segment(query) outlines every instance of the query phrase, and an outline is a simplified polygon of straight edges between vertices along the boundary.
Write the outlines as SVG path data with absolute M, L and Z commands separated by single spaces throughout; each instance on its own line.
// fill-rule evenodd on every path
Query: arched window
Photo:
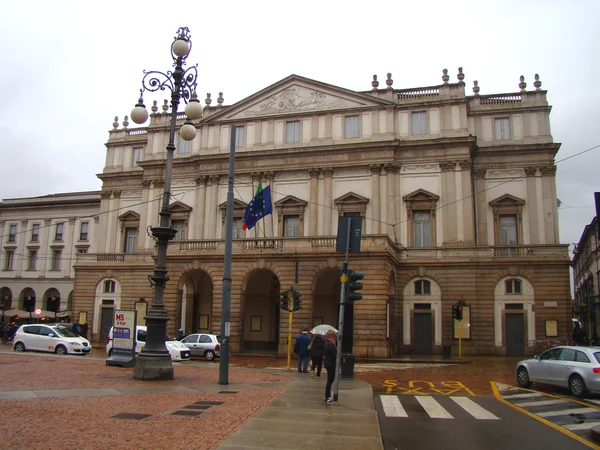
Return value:
M 107 293 L 114 293 L 115 291 L 115 281 L 112 280 L 108 280 L 104 282 L 104 292 Z
M 517 279 L 509 279 L 505 281 L 505 294 L 509 294 L 518 295 L 522 294 L 522 284 L 521 280 Z
M 416 280 L 414 283 L 414 291 L 415 295 L 431 295 L 431 282 L 428 280 Z

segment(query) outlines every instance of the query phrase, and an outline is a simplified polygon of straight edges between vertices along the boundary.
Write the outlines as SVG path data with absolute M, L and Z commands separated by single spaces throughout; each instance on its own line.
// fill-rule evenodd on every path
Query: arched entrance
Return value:
M 43 302 L 42 309 L 48 312 L 58 313 L 60 310 L 60 300 L 61 302 L 60 294 L 58 290 L 54 288 L 50 288 L 44 293 L 43 298 Z
M 19 309 L 28 312 L 33 312 L 36 306 L 36 295 L 35 291 L 31 288 L 26 288 L 21 292 L 19 300 Z
M 241 347 L 243 351 L 278 351 L 280 320 L 280 309 L 279 305 L 280 293 L 280 284 L 278 278 L 269 270 L 262 269 L 254 272 L 250 275 L 246 286 L 242 308 L 241 323 Z
M 185 334 L 189 334 L 198 332 L 209 333 L 213 333 L 220 329 L 220 323 L 213 323 L 212 307 L 213 305 L 213 283 L 211 277 L 203 270 L 196 269 L 186 273 L 181 279 L 179 295 L 180 295 L 177 307 L 177 328 L 182 328 Z
M 0 309 L 3 311 L 10 310 L 12 307 L 12 292 L 10 288 L 6 287 L 2 287 L 0 290 Z
M 339 305 L 341 288 L 340 287 L 340 269 L 336 268 L 328 268 L 317 275 L 314 291 L 314 302 L 312 306 L 312 327 L 322 324 L 327 324 L 337 328 L 339 321 Z M 352 335 L 353 324 L 351 320 L 351 324 L 344 323 L 344 334 Z M 346 304 L 346 317 L 352 313 L 352 305 Z

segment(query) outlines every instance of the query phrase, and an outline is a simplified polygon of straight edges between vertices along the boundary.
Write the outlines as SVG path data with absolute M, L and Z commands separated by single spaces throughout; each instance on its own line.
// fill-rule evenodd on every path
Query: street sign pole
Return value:
M 340 299 L 339 318 L 338 329 L 337 350 L 335 372 L 333 395 L 333 401 L 337 403 L 338 399 L 339 385 L 341 367 L 342 351 L 342 342 L 344 321 L 345 303 L 347 284 L 348 278 L 347 274 L 348 268 L 348 261 L 350 246 L 351 228 L 352 218 L 347 216 L 347 230 L 345 254 L 345 260 L 343 266 L 342 273 L 340 278 L 341 282 L 341 290 Z

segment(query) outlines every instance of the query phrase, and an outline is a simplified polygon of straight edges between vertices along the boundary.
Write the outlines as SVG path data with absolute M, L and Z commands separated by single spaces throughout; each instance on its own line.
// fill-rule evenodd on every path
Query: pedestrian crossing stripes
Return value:
M 437 399 L 432 396 L 402 396 L 403 402 L 412 403 L 415 401 L 419 404 L 423 411 L 432 419 L 455 419 L 454 415 L 449 412 Z M 498 417 L 478 404 L 468 397 L 450 396 L 452 397 L 442 397 L 451 399 L 453 404 L 457 405 L 468 414 L 478 420 L 499 420 Z M 381 395 L 380 398 L 384 415 L 391 418 L 408 418 L 409 415 L 398 397 L 394 395 Z

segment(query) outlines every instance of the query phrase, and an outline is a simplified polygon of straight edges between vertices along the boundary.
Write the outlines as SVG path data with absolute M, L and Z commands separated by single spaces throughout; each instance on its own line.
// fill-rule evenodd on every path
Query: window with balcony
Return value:
M 431 295 L 431 282 L 428 280 L 416 280 L 414 283 L 414 291 L 415 295 Z
M 355 115 L 351 116 L 345 116 L 345 126 L 344 131 L 346 139 L 351 138 L 355 138 L 360 137 L 360 132 L 359 115 Z
M 420 189 L 408 195 L 403 197 L 407 209 L 408 227 L 408 236 L 411 241 L 409 246 L 424 248 L 436 247 L 436 215 L 438 196 L 422 189 Z
M 175 234 L 174 240 L 181 240 L 185 239 L 185 220 L 172 220 L 171 222 L 172 226 L 176 231 L 176 236 Z
M 14 251 L 12 250 L 5 250 L 4 267 L 4 271 L 12 271 L 13 269 Z
M 521 280 L 517 279 L 509 279 L 505 281 L 505 293 L 508 294 L 514 295 L 518 295 L 522 294 L 522 284 Z
M 286 123 L 286 143 L 296 143 L 300 142 L 300 121 L 290 121 Z
M 244 147 L 245 145 L 245 127 L 243 126 L 239 126 L 237 127 L 236 128 L 236 136 L 235 147 L 237 148 Z
M 26 269 L 30 271 L 34 271 L 36 270 L 37 258 L 37 250 L 35 250 L 31 249 L 30 251 L 29 249 L 28 262 L 28 269 Z
M 277 214 L 277 236 L 289 237 L 304 236 L 304 216 L 306 207 L 308 203 L 294 196 L 289 195 L 273 203 Z
M 416 247 L 427 248 L 431 247 L 431 220 L 429 211 L 413 211 L 413 246 Z
M 234 239 L 239 238 L 243 238 L 243 218 L 241 217 L 235 217 L 233 218 L 232 229 L 232 238 Z
M 57 223 L 55 226 L 55 235 L 54 240 L 57 241 L 62 241 L 63 239 L 63 234 L 64 224 L 62 223 Z
M 417 112 L 412 112 L 411 117 L 412 134 L 414 135 L 427 134 L 427 118 L 426 111 L 421 111 Z
M 8 243 L 9 242 L 16 242 L 17 225 L 15 224 L 11 224 L 9 227 Z
M 185 141 L 178 133 L 178 140 L 176 149 L 176 153 L 181 154 L 187 154 L 191 152 L 192 144 L 193 141 Z
M 33 242 L 38 242 L 39 240 L 39 236 L 40 224 L 33 224 L 32 227 L 30 241 Z
M 52 252 L 52 259 L 51 270 L 55 271 L 59 271 L 61 268 L 61 260 L 62 250 L 58 249 L 53 249 Z
M 522 217 L 525 201 L 511 195 L 506 194 L 488 203 L 492 208 L 494 223 L 494 239 L 495 245 L 502 246 L 513 246 L 522 245 L 523 241 L 522 222 Z
M 82 241 L 87 241 L 88 239 L 89 222 L 81 222 L 80 227 L 80 233 L 79 240 Z
M 139 161 L 143 161 L 143 147 L 134 147 L 132 150 L 132 156 L 131 167 L 137 167 Z
M 299 237 L 299 229 L 300 221 L 299 216 L 296 215 L 284 216 L 284 237 Z
M 518 245 L 517 228 L 517 220 L 516 215 L 499 215 L 500 231 L 500 245 L 507 246 L 511 246 Z
M 133 253 L 136 251 L 138 231 L 137 227 L 126 227 L 124 231 L 123 252 L 126 253 Z
M 507 140 L 511 139 L 510 128 L 510 122 L 509 118 L 499 118 L 495 120 L 495 140 Z

